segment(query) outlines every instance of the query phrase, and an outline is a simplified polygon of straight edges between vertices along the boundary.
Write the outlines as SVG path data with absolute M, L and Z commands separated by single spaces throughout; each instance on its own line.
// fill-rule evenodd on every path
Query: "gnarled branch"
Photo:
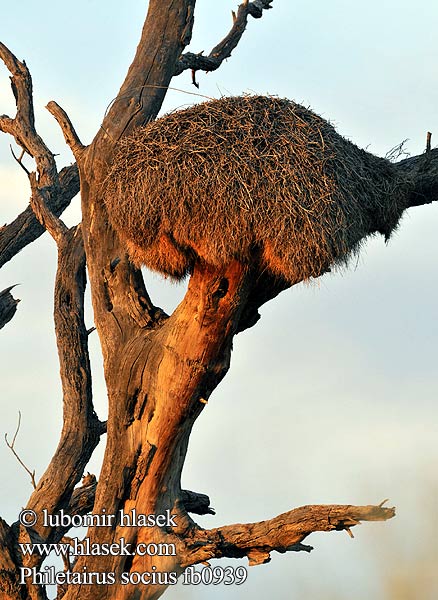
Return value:
M 186 549 L 182 553 L 183 559 L 182 568 L 216 558 L 226 557 L 233 558 L 247 557 L 251 566 L 268 562 L 272 551 L 283 553 L 289 551 L 312 551 L 312 547 L 300 543 L 313 532 L 322 531 L 346 530 L 351 536 L 350 528 L 364 521 L 385 521 L 395 516 L 395 509 L 383 507 L 385 501 L 378 505 L 359 506 L 345 505 L 316 505 L 304 506 L 279 515 L 272 519 L 255 523 L 231 525 L 209 530 L 195 529 L 186 541 Z
M 60 248 L 67 238 L 68 230 L 67 226 L 56 216 L 49 210 L 46 203 L 46 199 L 49 194 L 46 188 L 40 188 L 38 185 L 37 178 L 35 173 L 30 173 L 29 177 L 32 193 L 30 204 L 38 220 L 50 234 Z
M 34 196 L 33 202 L 38 206 L 38 214 L 44 213 L 44 219 L 55 238 L 58 246 L 58 267 L 55 286 L 55 298 L 54 315 L 63 393 L 63 427 L 59 444 L 50 464 L 38 484 L 27 505 L 39 515 L 43 508 L 53 514 L 69 505 L 73 493 L 73 489 L 82 476 L 84 469 L 105 429 L 94 412 L 91 385 L 91 372 L 88 351 L 88 334 L 84 319 L 84 295 L 86 282 L 85 267 L 85 256 L 80 225 L 69 230 L 54 219 L 49 218 L 42 196 Z M 56 532 L 39 524 L 34 527 L 36 533 L 44 540 L 53 540 Z
M 32 92 L 32 79 L 29 71 L 25 63 L 18 60 L 15 56 L 5 45 L 0 42 L 0 56 L 11 74 L 11 85 L 17 108 L 16 118 L 11 118 L 5 115 L 0 117 L 0 130 L 13 136 L 18 145 L 36 161 L 39 177 L 39 185 L 59 187 L 58 173 L 53 155 L 35 129 L 35 123 Z
M 194 73 L 198 70 L 209 72 L 216 70 L 220 67 L 223 61 L 231 56 L 232 51 L 236 48 L 246 28 L 249 15 L 258 18 L 262 17 L 263 11 L 271 8 L 272 0 L 256 0 L 252 2 L 246 0 L 238 7 L 237 14 L 233 13 L 233 25 L 229 32 L 211 51 L 208 56 L 204 56 L 202 52 L 197 54 L 190 52 L 184 53 L 180 58 L 176 66 L 174 74 L 176 76 L 189 69 L 193 71 L 193 82 L 196 85 Z
M 84 320 L 84 295 L 86 282 L 85 267 L 85 255 L 80 225 L 69 229 L 48 210 L 45 200 L 46 189 L 38 187 L 35 174 L 31 174 L 30 179 L 33 193 L 32 202 L 36 215 L 47 228 L 56 241 L 58 248 L 58 267 L 55 286 L 55 304 L 54 308 L 55 324 L 63 392 L 63 428 L 59 444 L 50 464 L 38 484 L 26 507 L 33 510 L 39 515 L 44 508 L 53 514 L 69 506 L 73 497 L 74 487 L 79 480 L 105 428 L 96 415 L 93 408 L 91 384 L 91 372 L 88 351 L 88 333 Z M 31 532 L 42 540 L 58 541 L 65 533 L 39 522 Z M 44 558 L 35 555 L 31 557 L 23 557 L 23 562 L 28 566 L 38 566 Z M 22 527 L 18 538 L 25 541 L 27 533 Z
M 52 101 L 47 104 L 46 107 L 49 111 L 56 119 L 64 135 L 65 140 L 67 144 L 71 149 L 76 158 L 80 157 L 81 154 L 85 147 L 80 140 L 69 117 L 63 109 L 56 102 Z
M 0 268 L 9 261 L 26 246 L 34 241 L 44 233 L 45 229 L 38 221 L 31 207 L 29 205 L 14 221 L 0 229 Z M 74 164 L 62 169 L 59 174 L 59 194 L 49 194 L 46 203 L 48 208 L 53 215 L 58 216 L 69 206 L 70 202 L 79 193 L 79 175 L 77 165 Z
M 31 182 L 34 192 L 36 188 L 44 189 L 48 205 L 61 213 L 79 189 L 79 185 L 77 171 L 74 167 L 64 171 L 62 185 L 57 169 L 54 156 L 35 129 L 35 124 L 32 91 L 32 79 L 29 71 L 25 63 L 18 60 L 15 56 L 4 44 L 0 43 L 0 57 L 11 73 L 11 86 L 16 101 L 17 111 L 14 119 L 4 115 L 0 117 L 0 130 L 13 136 L 17 144 L 28 154 L 35 159 L 38 175 Z M 30 218 L 30 212 L 25 212 L 12 224 L 2 229 L 0 237 L 0 266 L 6 262 L 29 242 L 34 240 L 42 233 L 43 229 L 36 226 L 36 222 Z

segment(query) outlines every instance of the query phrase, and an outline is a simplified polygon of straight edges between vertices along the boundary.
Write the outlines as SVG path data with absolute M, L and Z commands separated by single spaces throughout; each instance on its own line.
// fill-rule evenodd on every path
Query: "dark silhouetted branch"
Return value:
M 187 70 L 192 70 L 192 82 L 198 87 L 195 77 L 196 71 L 201 70 L 207 72 L 213 71 L 219 68 L 224 60 L 230 57 L 233 51 L 239 43 L 246 28 L 249 14 L 255 18 L 259 18 L 263 16 L 263 11 L 272 8 L 271 4 L 273 0 L 256 0 L 251 3 L 247 0 L 238 6 L 237 14 L 233 12 L 233 24 L 229 32 L 211 51 L 208 56 L 204 56 L 202 52 L 197 54 L 189 52 L 183 54 L 177 63 L 174 75 L 176 76 Z
M 15 314 L 17 309 L 17 305 L 20 301 L 19 299 L 15 299 L 10 292 L 15 286 L 10 286 L 2 291 L 0 294 L 0 329 L 5 325 L 13 318 Z
M 214 515 L 215 511 L 210 505 L 210 499 L 207 495 L 187 490 L 182 490 L 181 495 L 181 499 L 185 509 L 188 512 L 201 515 L 210 514 Z

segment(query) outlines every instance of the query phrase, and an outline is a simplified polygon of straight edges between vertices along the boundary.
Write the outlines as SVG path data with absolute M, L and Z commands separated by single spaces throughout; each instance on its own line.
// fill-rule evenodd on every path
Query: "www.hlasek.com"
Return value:
M 158 571 L 154 565 L 146 572 L 133 571 L 125 572 L 118 575 L 114 572 L 89 571 L 86 566 L 74 571 L 69 570 L 59 571 L 53 566 L 45 566 L 42 570 L 32 567 L 20 567 L 20 583 L 24 584 L 30 577 L 32 584 L 43 585 L 63 584 L 74 585 L 109 585 L 119 583 L 123 585 L 176 585 L 178 578 L 178 572 Z M 78 558 L 85 556 L 143 556 L 156 557 L 177 555 L 175 543 L 143 543 L 131 544 L 122 536 L 118 542 L 108 543 L 91 542 L 89 538 L 74 538 L 62 543 L 20 543 L 19 547 L 24 557 L 37 554 L 42 557 L 47 557 L 51 554 L 67 559 L 69 565 Z M 47 510 L 42 510 L 42 526 L 47 527 L 111 527 L 116 524 L 125 527 L 176 527 L 176 515 L 171 514 L 169 509 L 160 514 L 140 514 L 134 509 L 127 513 L 121 510 L 115 515 L 103 513 L 98 515 L 68 515 L 62 510 L 55 515 L 50 515 Z M 217 585 L 222 583 L 226 585 L 241 585 L 247 579 L 247 570 L 243 567 L 215 567 L 205 566 L 199 569 L 189 566 L 182 574 L 182 585 Z M 19 518 L 20 523 L 27 528 L 31 528 L 39 521 L 38 516 L 34 511 L 27 509 L 21 512 Z

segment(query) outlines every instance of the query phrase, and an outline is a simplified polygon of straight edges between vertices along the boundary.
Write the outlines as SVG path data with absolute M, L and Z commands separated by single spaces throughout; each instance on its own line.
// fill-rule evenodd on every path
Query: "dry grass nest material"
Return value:
M 235 259 L 268 271 L 292 284 L 321 274 L 331 266 L 344 263 L 366 235 L 379 231 L 388 237 L 400 218 L 400 187 L 393 165 L 362 150 L 340 136 L 329 123 L 306 108 L 288 100 L 271 97 L 243 96 L 215 100 L 172 113 L 141 128 L 118 144 L 113 167 L 105 185 L 105 199 L 112 224 L 125 242 L 134 261 L 176 278 L 184 277 L 198 259 L 220 267 Z

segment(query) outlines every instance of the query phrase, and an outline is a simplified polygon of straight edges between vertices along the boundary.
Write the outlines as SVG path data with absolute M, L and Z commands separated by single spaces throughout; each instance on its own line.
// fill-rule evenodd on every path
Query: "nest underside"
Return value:
M 172 113 L 141 128 L 118 144 L 113 167 L 105 185 L 105 199 L 111 223 L 125 242 L 134 261 L 176 278 L 183 277 L 198 259 L 220 267 L 235 259 L 258 267 L 292 283 L 320 275 L 331 266 L 342 264 L 358 250 L 361 240 L 377 230 L 388 237 L 400 218 L 403 190 L 392 164 L 368 153 L 341 137 L 329 123 L 309 110 L 288 100 L 261 96 L 244 96 L 219 99 Z

